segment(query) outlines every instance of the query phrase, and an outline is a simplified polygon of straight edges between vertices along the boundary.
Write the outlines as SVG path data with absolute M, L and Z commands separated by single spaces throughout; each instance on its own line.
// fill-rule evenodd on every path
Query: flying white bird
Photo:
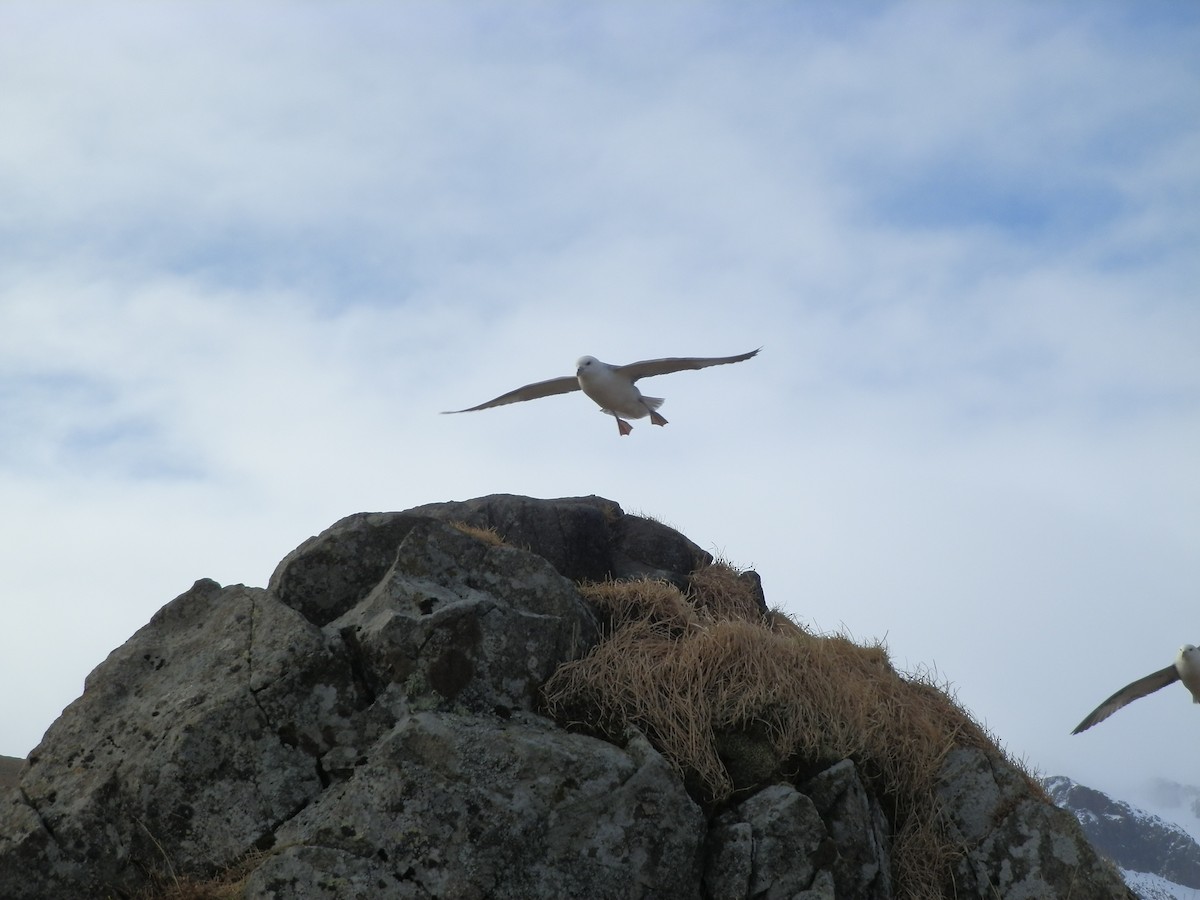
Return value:
M 621 366 L 610 365 L 590 356 L 581 357 L 577 362 L 576 375 L 560 377 L 526 385 L 471 408 L 446 412 L 453 413 L 471 412 L 498 406 L 581 390 L 601 407 L 600 411 L 615 418 L 621 436 L 629 435 L 633 427 L 621 416 L 637 419 L 648 415 L 653 424 L 663 426 L 668 421 L 656 411 L 664 402 L 663 398 L 644 396 L 634 383 L 642 378 L 745 361 L 757 355 L 760 349 L 739 355 L 717 358 L 666 358 L 640 361 Z
M 1181 647 L 1173 664 L 1133 682 L 1112 695 L 1091 713 L 1071 733 L 1077 734 L 1104 720 L 1118 710 L 1133 701 L 1156 691 L 1176 681 L 1181 681 L 1192 694 L 1194 703 L 1200 704 L 1200 648 L 1189 644 Z

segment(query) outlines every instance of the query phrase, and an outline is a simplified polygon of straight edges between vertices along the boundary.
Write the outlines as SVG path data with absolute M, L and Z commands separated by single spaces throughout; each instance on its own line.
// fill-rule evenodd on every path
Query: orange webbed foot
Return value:
M 650 411 L 650 419 L 653 425 L 663 426 L 668 424 L 668 420 L 655 411 Z
M 619 418 L 616 418 L 619 431 L 621 436 L 628 436 L 632 430 L 632 426 L 627 422 Z

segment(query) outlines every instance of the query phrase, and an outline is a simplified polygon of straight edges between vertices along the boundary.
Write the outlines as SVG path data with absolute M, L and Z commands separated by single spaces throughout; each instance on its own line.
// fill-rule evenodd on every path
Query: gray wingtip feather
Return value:
M 1130 703 L 1157 691 L 1178 680 L 1179 676 L 1173 664 L 1135 681 L 1124 687 L 1105 700 L 1070 733 L 1077 734 L 1101 722 Z

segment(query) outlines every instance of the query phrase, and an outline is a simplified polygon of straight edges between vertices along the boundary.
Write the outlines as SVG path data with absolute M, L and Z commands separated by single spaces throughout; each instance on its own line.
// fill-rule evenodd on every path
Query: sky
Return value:
M 25 756 L 106 656 L 198 578 L 263 586 L 285 553 L 345 515 L 504 492 L 545 498 L 597 494 L 676 526 L 708 551 L 761 574 L 768 600 L 813 629 L 885 644 L 898 668 L 931 674 L 1027 766 L 1117 792 L 1158 776 L 1199 785 L 1200 708 L 1175 684 L 1077 737 L 1068 733 L 1099 701 L 1200 638 L 1200 7 L 1190 3 L 547 3 L 91 3 L 9 2 L 0 7 L 0 569 L 0 754 Z M 735 354 L 763 347 L 752 362 L 641 381 L 671 424 L 637 421 L 627 438 L 580 393 L 458 416 L 441 416 L 533 381 L 570 374 L 582 354 L 617 363 L 664 356 Z

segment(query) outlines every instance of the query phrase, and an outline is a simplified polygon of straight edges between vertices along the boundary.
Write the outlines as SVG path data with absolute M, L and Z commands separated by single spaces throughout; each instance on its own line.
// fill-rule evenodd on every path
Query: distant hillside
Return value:
M 3 756 L 0 756 L 0 791 L 5 791 L 13 787 L 17 784 L 17 777 L 24 760 L 22 759 Z
M 1116 800 L 1101 792 L 1077 783 L 1064 776 L 1054 776 L 1043 780 L 1047 791 L 1057 804 L 1075 814 L 1092 844 L 1124 870 L 1155 875 L 1179 887 L 1171 896 L 1194 896 L 1200 889 L 1200 845 L 1181 827 L 1120 800 Z M 1141 892 L 1144 896 L 1153 894 L 1143 886 Z

